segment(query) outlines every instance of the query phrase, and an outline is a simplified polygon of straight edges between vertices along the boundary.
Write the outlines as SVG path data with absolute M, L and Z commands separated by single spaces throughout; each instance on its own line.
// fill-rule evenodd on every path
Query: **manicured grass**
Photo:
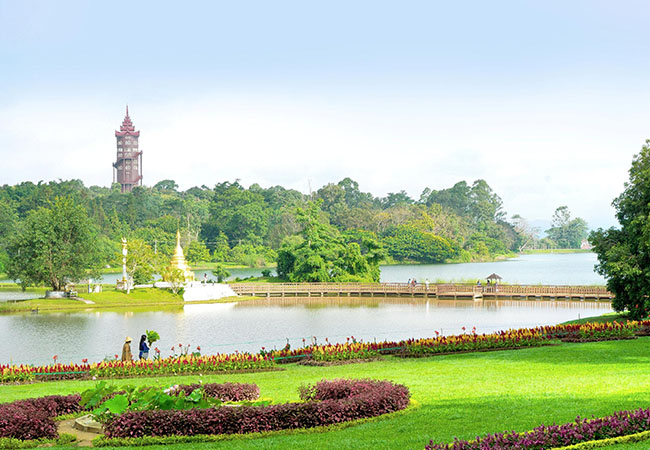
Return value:
M 184 303 L 182 296 L 173 294 L 170 290 L 153 288 L 140 288 L 132 290 L 129 294 L 123 291 L 118 291 L 113 288 L 105 286 L 105 290 L 100 293 L 79 293 L 82 298 L 94 302 L 94 304 L 87 304 L 79 300 L 69 299 L 37 299 L 8 303 L 0 303 L 0 313 L 23 312 L 37 309 L 43 312 L 68 311 L 85 311 L 95 309 L 101 309 L 138 308 L 138 310 L 157 310 L 161 308 L 181 308 Z M 256 298 L 247 296 L 229 297 L 217 300 L 211 300 L 191 303 L 221 303 L 237 301 L 244 301 Z
M 604 323 L 617 321 L 618 322 L 625 322 L 629 319 L 626 313 L 620 313 L 612 312 L 614 313 L 609 313 L 598 316 L 580 319 L 573 320 L 562 323 L 565 324 L 574 324 L 597 323 Z
M 279 277 L 251 277 L 244 279 L 238 281 L 231 280 L 227 282 L 230 284 L 245 283 L 287 283 L 288 280 L 277 278 Z
M 4 283 L 0 285 L 0 291 L 3 292 L 23 292 L 23 291 L 19 285 L 14 283 Z M 31 293 L 42 294 L 43 296 L 48 288 L 44 287 L 28 287 L 24 292 Z
M 422 449 L 429 439 L 439 442 L 452 442 L 454 435 L 468 440 L 478 435 L 508 430 L 525 431 L 541 424 L 570 422 L 578 415 L 583 417 L 608 415 L 618 410 L 650 407 L 650 370 L 650 337 L 637 340 L 574 344 L 510 351 L 465 354 L 413 359 L 387 358 L 383 361 L 369 363 L 324 367 L 288 365 L 285 371 L 247 374 L 175 377 L 148 379 L 115 380 L 117 386 L 153 384 L 164 386 L 174 383 L 239 381 L 258 383 L 262 397 L 271 397 L 275 402 L 298 401 L 298 386 L 325 378 L 363 378 L 388 379 L 407 385 L 420 406 L 399 415 L 325 433 L 273 434 L 267 437 L 210 443 L 165 446 L 174 449 L 241 448 L 354 449 L 401 448 Z M 9 401 L 21 398 L 78 392 L 93 384 L 89 381 L 63 381 L 0 387 L 0 400 Z M 615 448 L 649 448 L 616 446 Z

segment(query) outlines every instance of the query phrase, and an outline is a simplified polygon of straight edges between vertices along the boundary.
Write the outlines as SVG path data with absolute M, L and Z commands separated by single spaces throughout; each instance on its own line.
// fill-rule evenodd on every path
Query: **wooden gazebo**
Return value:
M 493 273 L 486 278 L 486 279 L 493 282 L 497 282 L 503 279 L 502 278 L 502 277 L 495 273 Z

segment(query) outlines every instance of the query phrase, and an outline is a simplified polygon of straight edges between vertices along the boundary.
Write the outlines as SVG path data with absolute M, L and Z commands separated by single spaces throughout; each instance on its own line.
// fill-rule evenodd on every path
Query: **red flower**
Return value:
M 82 361 L 82 363 L 86 364 L 88 361 L 88 359 L 87 358 L 83 358 Z
M 118 354 L 116 354 L 114 355 L 115 359 L 118 359 Z
M 201 351 L 201 347 L 199 346 L 197 346 L 197 350 L 200 351 Z
M 156 353 L 160 353 L 160 349 L 156 347 L 155 350 Z

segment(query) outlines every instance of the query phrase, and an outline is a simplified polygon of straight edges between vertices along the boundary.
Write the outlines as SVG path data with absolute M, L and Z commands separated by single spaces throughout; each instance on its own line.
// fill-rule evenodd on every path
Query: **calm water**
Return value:
M 389 282 L 404 282 L 411 278 L 415 278 L 421 281 L 427 278 L 432 282 L 438 279 L 453 281 L 484 279 L 490 274 L 496 273 L 502 277 L 504 282 L 516 284 L 575 285 L 605 285 L 605 279 L 594 271 L 594 266 L 597 262 L 597 257 L 595 253 L 571 253 L 569 254 L 537 254 L 525 255 L 499 262 L 422 265 L 398 265 L 381 267 L 381 280 Z
M 427 277 L 432 283 L 436 280 L 458 281 L 482 279 L 495 272 L 504 278 L 503 282 L 521 284 L 574 285 L 592 285 L 596 284 L 605 285 L 605 280 L 593 271 L 597 260 L 595 253 L 573 253 L 569 254 L 543 254 L 525 255 L 499 262 L 448 264 L 414 265 L 386 265 L 381 267 L 381 281 L 388 282 L 405 282 L 410 278 L 415 278 L 423 282 Z M 247 268 L 243 269 L 229 269 L 232 279 L 237 277 L 244 278 L 251 276 L 261 276 L 261 269 Z M 114 283 L 122 274 L 105 274 L 101 280 L 105 283 Z M 202 280 L 205 272 L 209 279 L 214 279 L 210 271 L 195 271 L 197 280 Z
M 479 333 L 511 328 L 552 324 L 580 317 L 599 315 L 611 311 L 609 303 L 542 301 L 441 301 L 420 299 L 362 298 L 318 298 L 318 299 L 275 298 L 228 304 L 186 305 L 180 310 L 147 312 L 106 312 L 0 315 L 0 349 L 0 362 L 40 364 L 52 362 L 52 355 L 58 355 L 60 362 L 80 362 L 82 358 L 97 361 L 120 352 L 124 336 L 133 336 L 135 343 L 146 329 L 155 329 L 162 336 L 157 345 L 165 356 L 171 353 L 170 348 L 180 343 L 194 347 L 200 345 L 204 353 L 243 351 L 257 351 L 261 348 L 283 347 L 288 337 L 293 347 L 302 346 L 302 340 L 315 335 L 320 343 L 327 337 L 331 342 L 342 341 L 349 335 L 367 341 L 433 336 L 435 329 L 445 334 L 461 333 L 463 325 L 469 330 L 475 325 Z
M 152 312 L 106 312 L 0 315 L 0 356 L 0 363 L 12 362 L 38 364 L 51 362 L 55 353 L 62 362 L 80 362 L 82 358 L 97 361 L 120 352 L 124 337 L 130 335 L 136 340 L 147 329 L 155 329 L 163 337 L 157 344 L 165 356 L 171 354 L 170 348 L 179 344 L 200 345 L 204 353 L 243 351 L 257 351 L 261 348 L 283 347 L 288 337 L 293 347 L 302 346 L 302 340 L 315 335 L 320 343 L 327 337 L 331 342 L 342 341 L 348 336 L 366 340 L 398 340 L 403 338 L 432 336 L 435 330 L 448 334 L 460 333 L 463 326 L 487 332 L 514 327 L 527 327 L 556 323 L 580 317 L 599 315 L 611 311 L 609 303 L 532 301 L 440 301 L 419 299 L 337 298 L 313 299 L 274 298 L 240 303 L 203 305 L 186 305 L 181 309 L 163 310 Z M 489 263 L 382 266 L 381 281 L 404 281 L 414 277 L 421 281 L 482 279 L 494 272 L 502 276 L 505 282 L 527 284 L 568 284 L 581 285 L 604 284 L 604 280 L 592 270 L 597 258 L 591 253 L 526 255 L 506 261 Z M 261 269 L 232 269 L 233 278 L 261 275 Z M 24 294 L 3 292 L 0 299 L 17 298 Z M 105 275 L 103 283 L 114 282 L 118 275 Z M 196 279 L 202 279 L 204 273 L 198 270 Z

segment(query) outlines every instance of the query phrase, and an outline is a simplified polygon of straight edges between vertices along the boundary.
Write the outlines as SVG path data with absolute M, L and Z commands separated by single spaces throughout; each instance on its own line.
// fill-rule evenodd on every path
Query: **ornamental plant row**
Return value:
M 437 444 L 432 441 L 425 446 L 425 450 L 541 450 L 578 444 L 582 442 L 593 441 L 634 434 L 650 430 L 650 409 L 639 409 L 634 411 L 621 411 L 605 417 L 588 419 L 577 417 L 574 422 L 561 425 L 542 425 L 528 432 L 518 433 L 513 431 L 486 435 L 470 441 L 456 439 L 450 444 L 441 443 Z
M 82 409 L 79 403 L 81 397 L 77 394 L 65 396 L 51 396 L 21 400 L 10 403 L 0 404 L 0 438 L 10 438 L 23 440 L 46 439 L 53 439 L 58 437 L 56 424 L 52 418 L 56 416 L 80 412 Z
M 440 336 L 435 338 L 414 340 L 406 342 L 405 346 L 404 356 L 419 356 L 439 353 L 462 352 L 495 349 L 533 347 L 547 345 L 551 339 L 544 334 L 536 330 L 524 329 L 510 330 L 497 333 L 480 335 L 476 334 L 449 336 Z
M 274 368 L 275 364 L 270 356 L 245 353 L 235 353 L 204 356 L 187 355 L 151 360 L 121 361 L 117 360 L 88 364 L 63 364 L 59 363 L 43 366 L 13 365 L 0 365 L 0 383 L 4 383 L 70 379 L 79 378 L 99 378 L 171 375 L 232 371 L 265 370 Z
M 150 376 L 170 374 L 182 374 L 272 369 L 279 363 L 291 363 L 310 358 L 319 361 L 353 360 L 375 358 L 378 354 L 401 353 L 407 356 L 418 356 L 430 354 L 545 345 L 550 340 L 559 339 L 571 342 L 582 342 L 594 340 L 631 338 L 635 335 L 650 335 L 650 321 L 637 321 L 548 326 L 534 328 L 503 331 L 487 334 L 466 333 L 452 336 L 440 336 L 437 332 L 435 337 L 430 338 L 364 343 L 348 338 L 347 343 L 308 346 L 290 350 L 275 350 L 258 354 L 240 353 L 205 356 L 188 355 L 150 360 L 141 360 L 130 362 L 112 361 L 90 364 L 85 359 L 83 364 L 54 364 L 43 366 L 13 365 L 0 365 L 0 383 L 25 382 L 36 380 L 56 380 L 74 378 L 91 378 Z
M 80 404 L 82 397 L 76 393 L 71 395 L 63 396 L 57 395 L 19 400 L 9 403 L 0 404 L 0 439 L 17 439 L 23 441 L 30 441 L 40 439 L 54 439 L 58 437 L 57 430 L 53 417 L 80 412 L 86 409 Z M 196 388 L 201 387 L 207 395 L 225 402 L 238 401 L 253 401 L 259 397 L 259 388 L 256 384 L 228 383 L 219 384 L 213 383 L 206 384 L 182 385 L 176 387 L 175 392 L 183 391 L 187 393 L 193 392 Z M 100 402 L 110 399 L 114 395 L 106 395 Z
M 404 409 L 408 406 L 410 394 L 407 387 L 386 381 L 370 380 L 334 380 L 318 382 L 315 386 L 305 388 L 300 392 L 304 402 L 262 406 L 223 407 L 206 409 L 195 409 L 180 411 L 165 411 L 161 410 L 128 412 L 112 420 L 105 425 L 105 437 L 110 438 L 153 436 L 185 436 L 247 433 L 300 428 L 309 428 L 376 416 Z

